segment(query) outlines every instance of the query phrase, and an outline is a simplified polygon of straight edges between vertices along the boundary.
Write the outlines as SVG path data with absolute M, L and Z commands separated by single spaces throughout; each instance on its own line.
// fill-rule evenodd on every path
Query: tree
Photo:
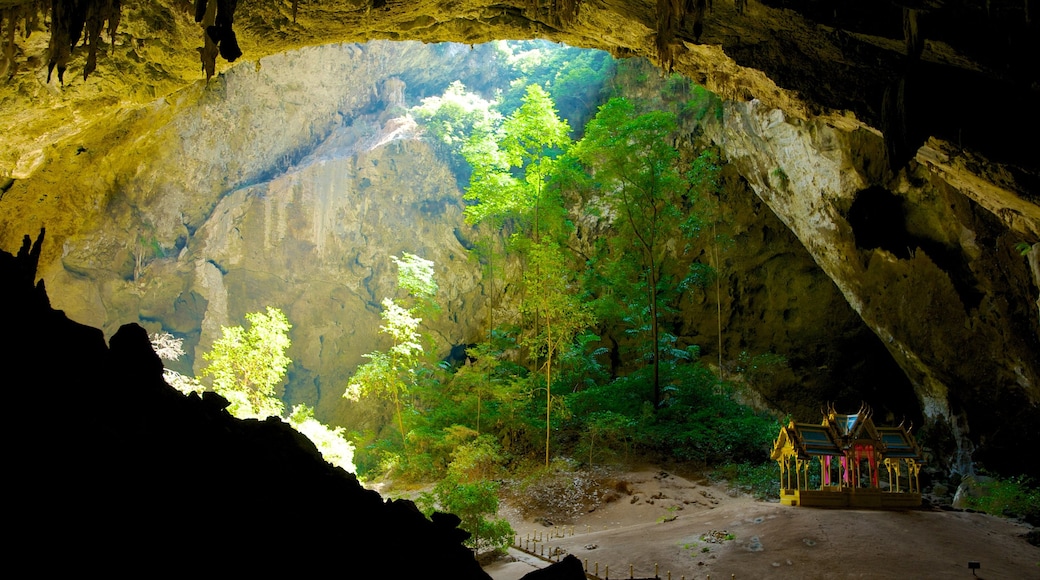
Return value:
M 570 268 L 559 246 L 550 240 L 532 244 L 530 252 L 532 267 L 528 269 L 525 280 L 531 299 L 526 305 L 541 322 L 539 334 L 530 338 L 533 354 L 542 357 L 545 380 L 546 406 L 545 466 L 549 465 L 551 425 L 553 362 L 563 348 L 571 342 L 577 334 L 594 323 L 591 311 L 580 299 L 574 279 L 574 269 Z
M 513 244 L 521 249 L 532 240 L 539 240 L 542 228 L 540 208 L 544 205 L 546 184 L 553 172 L 556 156 L 571 145 L 569 124 L 558 117 L 552 98 L 539 86 L 532 84 L 527 87 L 521 106 L 511 113 L 497 133 L 474 133 L 462 152 L 474 170 L 464 198 L 475 203 L 466 207 L 466 220 L 473 225 L 487 223 L 490 241 L 485 245 L 490 299 L 488 305 L 488 334 L 494 330 L 495 284 L 495 248 L 494 239 L 507 219 L 514 218 L 520 225 Z M 563 216 L 562 203 L 552 204 L 556 216 Z M 530 229 L 524 233 L 525 224 L 530 224 Z
M 665 280 L 666 265 L 675 252 L 671 239 L 692 235 L 698 228 L 698 218 L 692 210 L 694 190 L 690 180 L 679 168 L 679 153 L 670 141 L 676 129 L 675 115 L 659 111 L 638 114 L 632 102 L 623 98 L 614 98 L 600 108 L 594 119 L 587 125 L 585 136 L 572 150 L 573 155 L 584 164 L 592 176 L 593 188 L 608 208 L 605 212 L 613 221 L 617 235 L 608 251 L 612 252 L 614 263 L 613 275 L 606 277 L 621 297 L 639 292 L 645 307 L 645 322 L 633 325 L 636 329 L 646 328 L 649 332 L 650 359 L 653 366 L 653 403 L 655 408 L 660 404 L 661 322 L 662 295 L 674 287 Z
M 202 372 L 226 377 L 219 393 L 230 401 L 229 412 L 240 418 L 279 416 L 283 407 L 281 401 L 273 396 L 273 388 L 281 379 L 290 361 L 284 354 L 290 343 L 286 333 L 291 328 L 281 311 L 268 307 L 267 314 L 253 313 L 245 315 L 251 326 L 248 332 L 240 327 L 224 328 L 224 335 L 204 357 L 213 363 Z M 353 461 L 354 445 L 344 437 L 344 427 L 331 428 L 315 419 L 313 409 L 305 405 L 295 405 L 286 421 L 296 430 L 310 439 L 326 461 L 351 473 L 356 471 Z M 162 360 L 176 360 L 183 355 L 182 339 L 178 339 L 167 333 L 156 333 L 150 336 L 152 347 Z M 185 394 L 204 391 L 205 387 L 199 380 L 164 368 L 164 378 L 168 384 Z M 247 393 L 250 384 L 256 387 L 256 381 L 238 383 L 238 378 L 265 376 L 267 395 L 262 395 L 258 387 Z M 262 352 L 257 344 L 267 344 L 271 349 L 267 352 Z M 214 378 L 215 389 L 219 381 Z
M 498 511 L 498 484 L 487 479 L 503 459 L 500 446 L 493 436 L 481 435 L 470 441 L 457 445 L 453 452 L 447 475 L 435 485 L 432 493 L 425 492 L 420 495 L 416 503 L 428 517 L 436 508 L 455 515 L 461 519 L 459 527 L 472 535 L 464 542 L 478 553 L 487 549 L 502 549 L 508 546 L 513 538 L 514 532 L 507 520 L 494 518 Z
M 391 258 L 398 267 L 398 288 L 404 290 L 413 302 L 412 309 L 423 312 L 433 312 L 437 310 L 437 305 L 435 300 L 438 289 L 434 274 L 434 262 L 427 260 L 416 255 L 404 252 L 401 258 L 392 255 Z
M 477 553 L 489 549 L 505 549 L 511 542 L 515 533 L 508 521 L 501 519 L 488 519 L 488 516 L 494 516 L 498 510 L 498 484 L 492 481 L 483 480 L 474 482 L 464 482 L 456 475 L 449 475 L 436 484 L 432 493 L 423 492 L 415 502 L 428 517 L 437 509 L 456 515 L 461 521 L 459 527 L 471 535 L 464 543 Z
M 405 252 L 404 258 L 390 257 L 398 266 L 398 287 L 406 291 L 414 305 L 410 308 L 403 307 L 390 297 L 383 299 L 381 316 L 384 322 L 379 329 L 391 338 L 391 347 L 386 352 L 378 351 L 362 355 L 370 361 L 359 366 L 342 396 L 356 402 L 361 396 L 372 395 L 388 397 L 393 404 L 397 425 L 404 443 L 407 433 L 404 425 L 403 414 L 404 400 L 410 388 L 415 385 L 415 374 L 423 351 L 422 336 L 418 330 L 422 319 L 414 315 L 421 309 L 432 309 L 436 307 L 434 298 L 438 289 L 433 277 L 433 262 Z
M 245 314 L 250 325 L 248 329 L 238 326 L 222 328 L 222 337 L 215 342 L 211 350 L 203 355 L 203 359 L 211 363 L 201 371 L 202 376 L 212 377 L 213 390 L 229 401 L 228 411 L 239 418 L 278 416 L 284 411 L 284 404 L 275 394 L 275 389 L 282 380 L 291 361 L 285 354 L 291 343 L 288 334 L 291 326 L 281 310 L 268 306 L 265 313 L 259 312 Z
M 484 135 L 493 133 L 502 122 L 502 115 L 494 109 L 496 102 L 487 100 L 475 93 L 469 92 L 461 82 L 456 79 L 441 96 L 427 97 L 422 100 L 422 104 L 412 109 L 412 113 L 423 123 L 428 137 L 433 141 L 437 148 L 445 151 L 460 183 L 466 182 L 470 176 L 465 171 L 462 154 L 464 147 L 473 135 Z

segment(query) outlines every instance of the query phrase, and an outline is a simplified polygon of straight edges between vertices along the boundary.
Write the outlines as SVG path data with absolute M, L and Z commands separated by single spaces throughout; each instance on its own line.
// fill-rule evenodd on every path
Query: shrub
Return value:
M 514 536 L 514 531 L 507 520 L 492 517 L 497 514 L 499 504 L 497 483 L 485 480 L 469 483 L 462 482 L 459 478 L 451 475 L 437 483 L 432 492 L 423 492 L 415 502 L 427 516 L 438 510 L 456 515 L 461 519 L 460 528 L 472 535 L 464 543 L 478 553 L 488 550 L 499 550 L 508 547 Z
M 977 497 L 968 496 L 965 501 L 972 508 L 994 515 L 1020 518 L 1034 525 L 1040 524 L 1040 486 L 1029 477 L 1022 475 L 1005 479 L 997 478 L 982 485 L 985 492 Z

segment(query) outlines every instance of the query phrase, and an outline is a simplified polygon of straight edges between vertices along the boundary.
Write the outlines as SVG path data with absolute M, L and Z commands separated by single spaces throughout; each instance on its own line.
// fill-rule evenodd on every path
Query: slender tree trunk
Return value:
M 551 330 L 547 314 L 546 328 L 547 338 L 546 376 L 546 436 L 545 459 L 545 466 L 549 467 L 550 447 L 550 437 L 551 431 L 550 427 L 551 409 L 551 365 L 552 353 Z
M 656 264 L 653 256 L 651 252 L 649 260 L 650 265 L 648 278 L 649 290 L 648 303 L 650 308 L 651 326 L 651 333 L 653 360 L 653 399 L 655 413 L 660 403 L 660 347 L 658 313 L 658 299 L 656 289 L 657 280 L 656 271 Z
M 400 384 L 398 383 L 392 387 L 392 397 L 394 404 L 397 422 L 402 438 L 402 445 L 405 445 L 406 439 L 400 402 Z M 393 348 L 391 348 L 390 371 L 395 382 L 400 380 L 399 372 L 397 368 L 397 361 Z M 393 346 L 397 346 L 396 341 Z
M 406 439 L 405 432 L 403 424 L 403 420 L 400 403 L 399 395 L 395 394 L 394 399 L 395 407 L 399 429 L 402 436 L 402 444 L 404 444 Z
M 722 363 L 723 352 L 722 351 L 722 344 L 723 340 L 722 335 L 721 300 L 721 265 L 719 259 L 719 244 L 716 229 L 716 220 L 713 220 L 712 226 L 713 242 L 714 242 L 713 249 L 716 272 L 716 292 L 717 314 L 718 342 L 718 360 L 719 376 L 720 380 L 724 380 L 725 376 Z

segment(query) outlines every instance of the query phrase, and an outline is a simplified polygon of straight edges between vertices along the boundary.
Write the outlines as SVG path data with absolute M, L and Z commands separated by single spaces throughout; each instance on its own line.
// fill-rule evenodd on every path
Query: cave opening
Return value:
M 899 245 L 906 244 L 908 249 L 904 252 L 909 256 L 913 256 L 913 247 L 920 247 L 922 251 L 926 251 L 933 260 L 938 264 L 942 262 L 948 265 L 955 264 L 949 267 L 939 265 L 947 271 L 956 270 L 956 265 L 963 263 L 959 256 L 949 256 L 945 258 L 937 257 L 943 251 L 943 247 L 932 248 L 931 251 L 927 251 L 925 243 L 929 241 L 926 237 L 925 241 L 915 243 L 914 236 L 907 231 L 905 214 L 902 223 L 902 234 L 900 233 L 899 228 L 895 228 L 896 234 L 896 242 L 889 244 L 893 248 L 887 250 L 894 255 L 902 258 L 902 250 Z M 285 173 L 283 169 L 293 168 L 298 164 L 305 160 L 306 156 L 299 150 L 293 150 L 285 159 L 281 166 L 275 165 L 271 165 L 271 167 L 276 167 L 266 174 L 261 173 L 255 175 L 259 176 L 259 179 L 252 181 L 247 180 L 240 182 L 251 187 L 264 182 L 273 181 Z M 192 242 L 197 241 L 192 238 L 197 231 L 200 226 L 200 222 L 196 220 L 184 221 L 184 225 L 188 236 L 178 233 L 170 239 L 178 240 L 172 244 L 179 250 L 175 254 L 182 252 L 190 252 L 194 246 Z M 870 368 L 871 363 L 861 363 L 855 360 L 851 360 L 841 364 L 848 364 L 850 370 L 849 375 L 849 380 L 863 380 L 863 373 L 858 371 Z M 117 293 L 107 292 L 112 289 L 107 287 L 106 292 L 102 297 L 103 300 L 108 300 L 107 304 L 114 304 L 115 301 L 124 301 L 122 300 L 132 301 L 140 296 L 135 296 L 127 300 L 125 296 L 121 296 Z M 869 226 L 864 231 L 866 241 L 864 242 L 867 247 L 883 247 L 883 244 L 888 244 L 889 242 L 870 239 Z M 827 83 L 823 82 L 817 82 L 817 78 L 812 78 L 812 75 L 804 75 L 803 80 L 807 83 L 820 86 L 838 86 L 842 83 L 834 82 Z M 232 275 L 242 275 L 240 266 L 232 262 L 225 262 L 219 259 L 215 262 L 211 259 L 209 263 L 214 263 L 226 264 L 232 271 Z M 387 12 L 397 8 L 391 4 L 391 7 L 385 9 L 387 2 L 371 2 L 372 11 L 383 11 Z M 856 389 L 849 388 L 842 396 L 841 401 L 849 401 L 849 404 L 852 404 L 856 396 Z M 265 243 L 272 239 L 276 238 L 279 233 L 278 228 L 273 228 L 268 230 L 276 235 L 260 240 L 264 243 L 258 243 L 254 239 L 252 247 L 263 247 Z M 0 201 L 4 201 L 4 197 L 7 191 L 14 182 L 10 181 L 0 181 Z M 887 388 L 896 389 L 902 389 L 905 384 L 903 381 L 892 381 L 892 383 L 884 383 L 882 391 L 887 392 Z M 94 155 L 100 148 L 87 148 L 80 145 L 80 150 L 77 150 L 77 154 L 82 153 L 84 158 Z M 957 113 L 961 113 L 960 109 L 955 111 L 957 105 L 950 104 L 955 101 L 950 101 L 944 105 L 942 115 L 944 121 L 946 112 Z M 151 324 L 164 324 L 161 318 L 141 315 L 139 320 L 143 322 L 147 322 Z M 969 279 L 964 279 L 964 288 L 959 287 L 958 291 L 965 295 L 965 293 L 969 293 L 974 289 Z M 410 237 L 413 232 L 403 229 L 396 229 L 396 235 L 403 237 Z M 294 297 L 302 304 L 308 300 L 314 297 L 310 295 L 298 295 Z M 203 310 L 209 300 L 205 297 L 211 294 L 204 295 L 199 294 L 199 300 Z M 320 318 L 315 318 L 308 321 L 308 324 L 317 326 L 326 321 Z M 159 256 L 164 253 L 156 252 L 157 258 L 156 265 L 162 265 L 159 263 L 171 257 L 169 256 Z M 289 218 L 285 221 L 288 222 L 292 219 L 300 219 L 300 214 L 288 210 Z M 1020 154 L 1023 150 L 1015 147 L 1011 144 L 1018 141 L 1009 139 L 1006 144 Z M 380 163 L 380 159 L 373 159 L 372 165 L 392 166 L 394 163 Z M 313 247 L 304 245 L 305 251 L 319 251 L 320 246 L 316 244 Z M 368 302 L 375 310 L 379 310 L 379 305 L 375 303 L 373 299 Z M 859 18 L 854 11 L 850 26 L 852 26 Z M 455 230 L 454 235 L 458 241 L 462 242 L 462 236 L 459 235 L 459 230 Z M 853 359 L 859 356 L 853 353 L 857 347 L 851 346 L 852 352 L 845 352 L 852 355 Z M 939 117 L 929 118 L 929 123 L 939 123 Z M 190 332 L 195 333 L 199 333 L 199 328 L 191 326 Z M 360 267 L 368 267 L 357 260 L 353 260 L 355 264 Z M 125 529 L 132 529 L 137 522 L 131 521 L 129 525 Z M 361 182 L 371 186 L 372 181 L 366 178 Z M 363 280 L 370 281 L 374 278 L 369 271 L 369 275 Z M 965 297 L 965 305 L 971 305 L 971 299 Z M 763 2 L 762 5 L 773 5 L 778 4 L 775 2 Z M 978 423 L 985 428 L 989 427 L 989 423 L 982 422 Z M 90 516 L 102 517 L 101 513 L 90 513 Z M 379 110 L 379 106 L 368 110 L 371 112 L 375 112 Z M 840 42 L 849 42 L 849 38 L 842 37 Z M 285 208 L 275 208 L 278 209 L 283 209 L 287 208 L 292 211 L 292 206 L 286 204 Z M 21 183 L 16 189 L 15 194 L 17 195 L 22 186 Z M 905 391 L 902 395 L 909 397 L 911 391 Z M 319 342 L 324 342 L 324 335 L 320 334 Z M 898 32 L 891 34 L 884 32 L 884 35 L 890 35 L 899 36 Z M 744 90 L 742 94 L 747 95 L 751 94 L 749 90 Z M 894 25 L 894 19 L 888 24 L 891 24 L 890 28 L 896 28 Z M 230 135 L 234 138 L 234 131 L 224 133 Z M 795 54 L 799 51 L 793 50 L 789 50 L 790 54 Z M 259 61 L 257 64 L 257 74 L 260 73 Z M 979 121 L 980 124 L 989 124 L 989 121 Z M 230 173 L 234 172 L 234 167 L 228 167 Z M 179 240 L 184 239 L 189 242 L 182 244 Z M 73 268 L 74 261 L 70 259 L 70 267 Z M 366 287 L 365 291 L 371 295 L 371 290 Z M 236 314 L 241 312 L 241 307 L 233 307 L 239 311 Z M 300 496 L 307 493 L 310 491 L 301 491 Z M 874 377 L 873 380 L 884 380 L 884 378 L 880 378 Z M 336 382 L 332 379 L 330 379 L 330 386 Z M 623 52 L 628 49 L 621 48 L 618 52 Z M 785 45 L 793 48 L 797 45 L 792 44 L 790 45 Z M 894 366 L 898 369 L 896 365 L 889 365 L 889 370 Z M 211 509 L 215 512 L 219 507 L 214 507 Z M 516 10 L 517 15 L 521 14 L 521 10 Z M 422 34 L 421 28 L 415 33 Z M 294 264 L 289 260 L 290 265 L 298 265 L 298 262 Z M 612 351 L 612 363 L 613 361 L 615 352 Z M 863 9 L 863 15 L 867 14 L 867 10 Z M 328 309 L 324 313 L 328 319 Z M 891 14 L 890 8 L 885 14 Z M 986 115 L 980 115 L 980 118 L 986 118 Z M 213 236 L 211 239 L 216 238 L 217 235 L 209 234 Z M 952 275 L 955 280 L 955 284 L 957 284 L 957 278 Z M 441 208 L 440 204 L 432 207 Z M 905 205 L 898 209 L 905 210 Z M 191 324 L 184 324 L 187 329 Z M 104 269 L 104 265 L 102 265 L 98 270 Z M 227 274 L 230 272 L 226 270 L 222 274 Z M 945 131 L 947 135 L 952 133 L 949 131 Z M 239 269 L 239 272 L 235 273 L 234 269 Z M 280 472 L 283 470 L 271 470 L 272 472 L 276 471 Z M 794 311 L 783 310 L 785 313 Z M 500 19 L 504 22 L 510 19 Z M 121 282 L 136 282 L 125 280 Z M 884 237 L 879 234 L 877 237 L 880 238 Z M 888 365 L 886 361 L 882 366 Z M 822 10 L 822 14 L 828 10 Z M 862 211 L 861 207 L 856 211 Z M 299 282 L 293 279 L 293 283 Z M 912 403 L 908 403 L 908 406 L 912 406 Z M 264 498 L 256 498 L 262 501 Z M 24 521 L 30 521 L 27 517 Z M 788 317 L 784 316 L 785 322 Z M 835 19 L 837 16 L 837 12 L 835 12 Z M 810 3 L 799 3 L 802 4 L 812 4 Z M 860 242 L 857 237 L 857 244 Z M 245 286 L 243 283 L 238 286 Z M 836 36 L 841 36 L 841 34 L 836 34 Z M 112 300 L 113 296 L 117 299 Z M 292 7 L 295 8 L 295 2 Z M 237 235 L 237 229 L 234 234 Z M 332 340 L 329 345 L 333 344 Z M 739 4 L 747 4 L 743 2 Z M 869 13 L 874 15 L 874 12 Z M 300 252 L 295 255 L 300 255 Z M 337 292 L 342 291 L 337 289 Z M 874 345 L 875 348 L 879 345 Z M 868 210 L 866 213 L 870 213 Z M 296 274 L 293 272 L 293 276 Z M 367 282 L 364 284 L 367 286 Z M 884 222 L 883 218 L 881 221 Z M 750 21 L 751 19 L 746 19 Z

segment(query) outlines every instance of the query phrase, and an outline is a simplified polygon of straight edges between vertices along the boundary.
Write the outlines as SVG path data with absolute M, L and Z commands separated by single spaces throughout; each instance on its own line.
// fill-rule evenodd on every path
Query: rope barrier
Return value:
M 545 544 L 541 543 L 538 552 L 528 549 L 522 545 L 519 538 L 514 537 L 513 548 L 530 556 L 543 561 L 548 564 L 552 564 L 561 560 L 563 550 L 551 547 L 548 556 L 545 555 Z M 594 562 L 593 572 L 589 573 L 589 561 L 586 557 L 583 561 L 583 569 L 587 580 L 609 580 L 609 565 L 605 565 L 603 577 L 599 576 L 599 562 Z M 659 564 L 654 563 L 654 577 L 635 577 L 634 565 L 629 563 L 629 573 L 628 580 L 663 580 L 659 574 Z M 669 569 L 666 573 L 667 580 L 672 580 L 672 573 Z M 686 580 L 687 575 L 681 575 L 680 580 Z M 705 580 L 710 580 L 712 575 L 708 574 Z M 731 580 L 735 580 L 735 574 L 731 574 Z

